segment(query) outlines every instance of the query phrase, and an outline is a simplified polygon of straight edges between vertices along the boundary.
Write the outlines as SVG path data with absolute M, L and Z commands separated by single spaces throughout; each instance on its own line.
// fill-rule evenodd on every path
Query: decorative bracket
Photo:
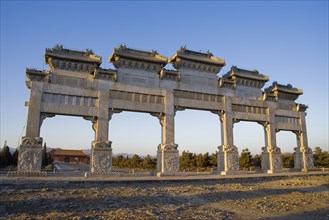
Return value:
M 211 111 L 211 113 L 218 115 L 220 119 L 220 120 L 222 124 L 224 120 L 224 115 L 225 111 L 223 110 L 219 110 L 217 111 Z
M 158 118 L 161 126 L 165 125 L 164 124 L 164 120 L 165 114 L 161 112 L 159 113 L 150 113 L 150 115 L 151 115 Z
M 186 109 L 184 108 L 179 106 L 175 106 L 174 110 L 175 108 L 175 114 L 176 116 L 176 112 L 179 111 L 183 111 Z
M 43 122 L 47 117 L 51 118 L 56 116 L 56 114 L 48 113 L 41 113 L 40 116 L 40 123 L 39 121 L 40 124 L 40 128 Z
M 92 116 L 86 116 L 82 118 L 86 119 L 84 120 L 88 120 L 92 122 L 92 128 L 94 131 L 95 132 L 96 132 L 96 128 L 98 119 L 98 117 Z
M 112 115 L 115 113 L 121 113 L 123 110 L 111 108 L 110 110 L 109 108 L 109 120 L 113 119 L 112 118 Z

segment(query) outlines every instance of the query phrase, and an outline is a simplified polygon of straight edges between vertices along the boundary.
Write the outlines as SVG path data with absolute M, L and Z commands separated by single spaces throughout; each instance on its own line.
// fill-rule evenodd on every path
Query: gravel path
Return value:
M 46 183 L 34 182 L 20 184 L 4 182 L 0 183 L 0 219 L 208 219 L 305 219 L 329 219 L 329 175 L 318 175 L 312 176 L 306 175 L 302 176 L 283 177 L 263 179 L 255 178 L 194 181 L 195 180 L 185 181 L 120 182 L 95 183 L 91 182 L 80 182 L 74 183 L 62 182 L 54 184 L 53 182 Z

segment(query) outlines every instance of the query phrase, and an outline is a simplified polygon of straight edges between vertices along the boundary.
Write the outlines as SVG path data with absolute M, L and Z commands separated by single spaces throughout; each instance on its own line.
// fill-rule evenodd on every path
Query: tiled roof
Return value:
M 50 152 L 51 155 L 66 156 L 90 156 L 81 150 L 73 150 L 59 149 L 55 149 Z

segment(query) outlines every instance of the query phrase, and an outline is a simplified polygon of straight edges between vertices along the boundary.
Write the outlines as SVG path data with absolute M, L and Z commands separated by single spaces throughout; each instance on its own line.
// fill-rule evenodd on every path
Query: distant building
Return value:
M 81 150 L 71 150 L 59 149 L 55 149 L 49 152 L 50 158 L 55 162 L 75 163 L 88 163 L 89 159 L 89 155 L 84 152 Z

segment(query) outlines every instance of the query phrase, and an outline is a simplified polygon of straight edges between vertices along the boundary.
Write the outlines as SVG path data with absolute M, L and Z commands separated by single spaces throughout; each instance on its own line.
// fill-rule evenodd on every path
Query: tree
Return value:
M 291 153 L 283 153 L 282 155 L 282 159 L 283 167 L 286 168 L 293 168 L 294 166 L 294 155 Z
M 314 166 L 317 167 L 322 167 L 329 168 L 329 155 L 327 151 L 321 151 L 323 150 L 319 147 L 315 147 L 313 158 L 314 158 Z
M 261 155 L 257 154 L 252 158 L 252 163 L 254 167 L 260 169 L 261 167 Z
M 218 152 L 217 151 L 211 155 L 210 158 L 209 162 L 211 167 L 217 167 L 217 160 Z
M 211 166 L 210 162 L 211 158 L 209 155 L 208 151 L 207 154 L 206 152 L 203 156 L 204 162 L 204 168 L 210 167 Z
M 122 163 L 121 168 L 126 168 L 130 167 L 130 160 L 128 156 L 127 156 L 123 159 Z
M 2 168 L 6 167 L 10 165 L 12 165 L 13 160 L 12 156 L 10 152 L 10 150 L 7 144 L 7 142 L 5 142 L 4 146 L 1 151 L 0 154 L 1 162 L 0 160 L 0 165 Z
M 187 169 L 189 170 L 195 167 L 195 160 L 194 160 L 195 158 L 195 154 L 191 153 L 188 151 L 183 151 L 181 156 L 180 157 L 180 168 L 183 169 Z
M 125 158 L 121 155 L 118 156 L 113 158 L 113 166 L 116 167 L 122 168 L 123 167 L 123 163 Z
M 154 170 L 156 167 L 156 159 L 151 158 L 150 154 L 149 156 L 148 154 L 144 159 L 142 163 L 142 168 L 148 170 Z
M 202 154 L 201 153 L 197 155 L 196 154 L 195 160 L 197 169 L 198 168 L 203 168 L 204 166 L 204 158 Z
M 129 167 L 132 168 L 140 168 L 141 166 L 142 159 L 136 154 L 132 155 L 134 156 L 129 160 Z
M 13 154 L 13 165 L 16 166 L 18 165 L 18 157 L 19 153 L 17 148 Z
M 240 157 L 239 160 L 240 167 L 243 169 L 249 169 L 252 165 L 252 157 L 251 153 L 248 148 L 244 149 L 243 149 Z
M 45 142 L 43 147 L 42 154 L 42 166 L 43 168 L 47 166 L 48 164 L 48 158 L 47 153 L 46 144 Z

